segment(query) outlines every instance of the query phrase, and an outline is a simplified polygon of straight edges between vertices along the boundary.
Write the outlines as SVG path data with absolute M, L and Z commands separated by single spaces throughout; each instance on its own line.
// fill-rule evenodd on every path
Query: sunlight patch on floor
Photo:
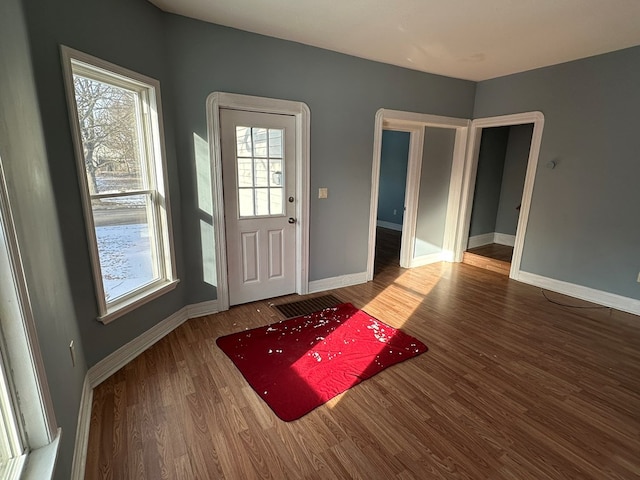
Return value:
M 386 323 L 396 328 L 402 327 L 412 316 L 414 312 L 418 309 L 440 280 L 440 275 L 435 273 L 429 276 L 421 276 L 422 282 L 417 288 L 414 280 L 416 273 L 412 270 L 406 270 L 400 274 L 397 278 L 372 300 L 362 308 L 373 315 L 379 312 L 389 311 L 388 302 L 398 305 L 398 310 L 392 310 L 394 315 L 393 318 L 385 319 Z

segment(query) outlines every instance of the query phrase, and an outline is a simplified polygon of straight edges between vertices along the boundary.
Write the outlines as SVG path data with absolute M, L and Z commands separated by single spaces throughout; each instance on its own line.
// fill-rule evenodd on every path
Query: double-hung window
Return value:
M 176 283 L 164 155 L 159 83 L 155 80 L 76 51 L 63 47 L 62 52 L 66 75 L 70 114 L 76 147 L 79 176 L 84 198 L 85 216 L 92 258 L 101 320 L 106 323 L 173 288 Z
M 51 479 L 59 442 L 59 434 L 44 371 L 44 364 L 40 351 L 25 278 L 2 165 L 0 158 L 0 480 L 16 480 L 20 478 Z

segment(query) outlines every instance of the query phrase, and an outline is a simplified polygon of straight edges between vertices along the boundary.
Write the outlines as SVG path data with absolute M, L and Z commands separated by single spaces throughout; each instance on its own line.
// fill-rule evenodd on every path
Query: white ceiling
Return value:
M 315 46 L 364 58 L 431 73 L 478 81 L 604 53 L 640 44 L 640 0 L 148 0 L 163 10 L 213 23 Z

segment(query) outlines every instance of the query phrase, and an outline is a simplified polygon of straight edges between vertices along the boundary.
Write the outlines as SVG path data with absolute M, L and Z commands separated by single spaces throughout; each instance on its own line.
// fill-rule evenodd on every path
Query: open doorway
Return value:
M 519 125 L 490 127 L 482 130 L 468 238 L 467 249 L 463 257 L 463 262 L 508 275 L 510 271 L 521 205 L 525 179 L 533 132 L 533 123 Z
M 389 130 L 409 132 L 410 136 L 402 221 L 399 262 L 401 268 L 411 268 L 444 260 L 454 261 L 460 194 L 464 169 L 469 120 L 409 112 L 381 109 L 376 114 L 370 214 L 367 271 L 367 282 L 373 279 L 377 253 L 378 210 L 383 132 Z M 439 229 L 437 243 L 420 229 L 432 220 L 432 212 L 437 212 Z M 434 160 L 438 167 L 436 173 L 427 165 L 427 172 L 423 175 L 422 170 L 425 156 Z M 425 188 L 425 178 L 438 184 L 438 189 Z M 419 213 L 426 207 L 429 214 L 420 216 L 426 222 L 419 222 Z M 435 252 L 427 251 L 432 245 L 437 247 Z M 396 246 L 393 251 L 397 249 L 398 233 L 395 237 Z M 432 197 L 437 193 L 437 203 Z M 399 217 L 399 208 L 397 212 L 393 217 Z
M 400 265 L 400 257 L 404 211 L 411 132 L 407 131 L 385 129 L 382 133 L 382 141 L 380 163 L 380 177 L 376 224 L 376 253 L 374 270 L 376 274 L 386 267 Z
M 463 255 L 468 247 L 471 228 L 471 220 L 480 153 L 481 139 L 483 132 L 493 127 L 505 127 L 529 124 L 533 125 L 529 143 L 527 162 L 519 207 L 513 215 L 517 215 L 517 225 L 515 236 L 510 238 L 513 242 L 513 252 L 510 266 L 508 272 L 510 278 L 518 280 L 520 273 L 520 267 L 537 167 L 544 125 L 544 115 L 540 112 L 535 111 L 523 113 L 477 119 L 472 121 L 469 136 L 469 149 L 461 179 L 461 196 L 457 218 L 458 224 L 455 235 L 454 260 L 458 262 L 463 261 Z M 477 238 L 472 242 L 478 242 Z M 495 239 L 494 235 L 490 236 Z

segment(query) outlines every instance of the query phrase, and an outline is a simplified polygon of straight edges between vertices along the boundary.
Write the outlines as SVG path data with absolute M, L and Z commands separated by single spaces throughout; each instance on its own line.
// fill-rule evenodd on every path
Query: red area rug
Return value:
M 390 366 L 416 356 L 427 351 L 426 345 L 401 331 L 387 325 L 348 303 L 344 303 L 312 314 L 283 321 L 267 326 L 241 332 L 218 338 L 217 344 L 235 364 L 248 382 L 281 420 L 290 421 L 297 419 L 341 393 Z

